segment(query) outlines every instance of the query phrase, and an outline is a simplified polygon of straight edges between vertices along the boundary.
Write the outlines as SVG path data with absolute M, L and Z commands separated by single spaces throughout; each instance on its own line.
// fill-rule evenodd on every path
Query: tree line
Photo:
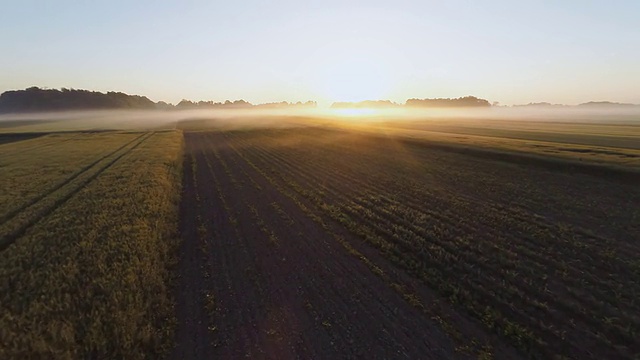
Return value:
M 447 98 L 419 99 L 415 98 L 409 99 L 403 104 L 396 103 L 389 100 L 369 100 L 358 102 L 334 102 L 331 107 L 336 109 L 353 108 L 385 108 L 408 107 L 431 107 L 435 108 L 448 107 L 487 107 L 491 106 L 489 101 L 472 96 L 465 96 L 467 97 L 453 98 Z
M 44 89 L 37 87 L 31 87 L 24 90 L 18 90 L 6 91 L 0 95 L 0 113 L 30 112 L 64 110 L 115 109 L 240 109 L 249 109 L 315 108 L 318 104 L 314 101 L 298 102 L 276 102 L 260 104 L 253 104 L 242 99 L 233 101 L 227 100 L 223 102 L 205 101 L 193 101 L 184 99 L 175 105 L 161 101 L 155 102 L 144 96 L 130 95 L 120 92 L 110 92 L 104 93 L 95 91 L 61 88 L 63 89 Z M 422 108 L 452 108 L 485 107 L 498 106 L 498 102 L 491 104 L 488 100 L 472 96 L 467 96 L 456 98 L 427 98 L 423 99 L 413 98 L 409 99 L 403 104 L 393 102 L 389 100 L 369 100 L 357 102 L 334 102 L 330 107 L 335 109 L 364 108 L 397 108 L 401 107 Z M 579 107 L 614 107 L 639 108 L 639 105 L 599 101 L 580 104 Z M 541 102 L 522 105 L 514 105 L 514 107 L 571 107 L 571 106 Z
M 31 87 L 24 90 L 13 90 L 4 92 L 0 96 L 0 113 L 35 112 L 41 111 L 107 109 L 193 109 L 216 108 L 287 108 L 291 107 L 302 108 L 316 107 L 316 101 L 298 102 L 278 102 L 254 105 L 244 100 L 240 100 L 220 102 L 182 100 L 176 106 L 162 101 L 154 102 L 145 96 L 131 95 L 120 92 L 110 92 L 104 93 L 95 91 L 61 88 L 63 89 L 44 89 L 37 87 Z
M 130 95 L 120 92 L 111 92 L 103 93 L 94 91 L 70 89 L 63 88 L 59 90 L 55 89 L 43 89 L 36 87 L 31 87 L 24 90 L 6 91 L 0 95 L 0 112 L 22 112 L 64 110 L 99 109 L 153 109 L 158 105 L 146 97 L 135 95 Z

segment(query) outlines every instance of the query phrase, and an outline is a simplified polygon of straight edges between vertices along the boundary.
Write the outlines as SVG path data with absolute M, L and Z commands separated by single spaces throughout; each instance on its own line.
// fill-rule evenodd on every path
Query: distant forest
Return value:
M 267 108 L 271 109 L 296 107 L 299 108 L 313 108 L 317 106 L 317 102 L 313 101 L 290 103 L 285 101 L 279 102 L 260 104 L 254 105 L 244 100 L 228 101 L 223 102 L 203 101 L 195 102 L 188 100 L 183 100 L 174 107 L 181 109 L 191 109 L 195 108 L 199 109 L 204 108 Z
M 195 102 L 187 100 L 183 100 L 175 106 L 162 101 L 154 102 L 145 96 L 131 95 L 120 92 L 110 92 L 104 93 L 95 91 L 71 89 L 42 89 L 35 86 L 24 90 L 6 91 L 0 95 L 0 113 L 10 113 L 67 110 L 114 109 L 192 109 L 215 108 L 285 108 L 294 107 L 298 108 L 307 107 L 316 107 L 316 102 L 312 101 L 292 103 L 286 102 L 280 102 L 254 105 L 244 100 L 228 101 L 223 102 L 203 101 Z
M 468 96 L 464 97 L 451 99 L 447 98 L 427 99 L 410 99 L 406 101 L 405 105 L 415 107 L 490 107 L 491 105 L 487 100 L 478 98 L 473 96 Z
M 422 107 L 443 108 L 454 107 L 490 107 L 491 105 L 489 101 L 472 96 L 465 96 L 467 97 L 454 98 L 418 99 L 409 99 L 403 104 L 394 103 L 389 100 L 370 100 L 358 102 L 334 102 L 331 107 L 336 109 L 347 108 L 389 108 L 406 106 L 407 107 Z
M 32 87 L 25 90 L 9 91 L 5 92 L 0 95 L 0 112 L 6 113 L 15 112 L 30 112 L 60 110 L 103 109 L 154 109 L 158 105 L 146 97 L 134 95 L 129 95 L 119 92 L 110 92 L 104 93 L 86 90 L 64 89 L 41 89 L 37 87 Z
M 581 107 L 614 107 L 631 108 L 640 107 L 640 105 L 633 104 L 627 103 L 622 103 L 606 101 L 589 101 L 591 102 L 583 103 L 576 106 Z M 540 102 L 536 103 L 532 103 L 521 105 L 514 105 L 514 107 L 526 107 L 549 108 L 567 108 L 572 106 L 560 104 L 554 104 L 546 102 Z
M 315 101 L 299 102 L 279 102 L 260 104 L 252 104 L 244 100 L 226 101 L 222 102 L 181 100 L 176 106 L 162 101 L 154 102 L 145 96 L 131 95 L 120 92 L 110 92 L 104 93 L 95 91 L 71 89 L 44 89 L 36 87 L 31 87 L 24 90 L 6 91 L 0 95 L 0 113 L 11 113 L 49 111 L 105 109 L 205 109 L 221 108 L 228 109 L 271 109 L 294 108 L 314 108 L 318 105 Z M 491 107 L 491 103 L 487 100 L 471 96 L 457 98 L 409 99 L 403 104 L 396 103 L 389 100 L 370 100 L 358 102 L 335 102 L 330 107 L 335 109 L 362 108 L 396 108 L 400 107 L 423 108 L 440 108 Z M 640 107 L 639 105 L 600 101 L 580 104 L 579 107 Z M 570 106 L 542 102 L 523 105 L 514 105 L 514 107 L 572 107 Z

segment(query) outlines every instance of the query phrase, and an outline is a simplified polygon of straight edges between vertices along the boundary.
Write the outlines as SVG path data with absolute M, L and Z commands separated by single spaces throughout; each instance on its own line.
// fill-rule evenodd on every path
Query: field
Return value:
M 632 358 L 639 354 L 640 306 L 637 302 L 640 246 L 640 192 L 637 172 L 605 167 L 593 162 L 578 168 L 555 159 L 536 159 L 512 153 L 436 145 L 428 141 L 325 128 L 305 127 L 289 129 L 238 131 L 185 131 L 184 189 L 181 216 L 183 238 L 177 338 L 174 358 L 241 357 L 301 358 L 372 357 L 388 358 L 517 357 L 554 358 Z
M 611 116 L 610 122 L 603 122 L 601 118 L 591 119 L 591 122 L 584 122 L 574 119 L 541 119 L 537 118 L 516 120 L 502 119 L 432 119 L 428 121 L 388 120 L 362 124 L 354 123 L 349 127 L 369 133 L 399 136 L 410 139 L 427 140 L 432 144 L 437 143 L 449 146 L 455 145 L 486 150 L 497 150 L 515 152 L 521 155 L 538 156 L 545 158 L 554 158 L 563 160 L 604 164 L 611 167 L 616 165 L 640 171 L 640 125 L 624 117 Z
M 0 125 L 0 211 L 0 359 L 47 358 L 205 359 L 268 358 L 327 358 L 634 359 L 640 355 L 640 193 L 640 127 L 635 123 L 525 122 L 497 120 L 362 121 L 358 119 L 284 118 L 207 119 L 201 115 L 178 122 L 167 117 L 153 124 L 154 113 L 138 115 L 145 123 L 119 119 L 128 126 L 116 131 L 100 122 L 109 117 L 101 114 L 83 130 L 80 113 L 68 124 L 61 118 L 49 123 L 22 119 Z
M 0 290 L 0 359 L 44 358 L 143 358 L 162 353 L 171 342 L 173 309 L 169 286 L 170 276 L 168 269 L 175 260 L 181 167 L 182 133 L 174 132 L 88 132 L 43 134 L 32 136 L 5 135 L 0 150 Z

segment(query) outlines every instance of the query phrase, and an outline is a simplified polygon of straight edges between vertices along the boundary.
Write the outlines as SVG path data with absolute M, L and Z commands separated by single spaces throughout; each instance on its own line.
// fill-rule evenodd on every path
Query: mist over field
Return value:
M 24 114 L 10 114 L 0 115 L 0 128 L 4 131 L 34 131 L 38 132 L 51 131 L 111 130 L 144 130 L 173 129 L 181 122 L 195 122 L 208 121 L 210 125 L 218 127 L 278 126 L 281 121 L 269 120 L 273 117 L 287 115 L 277 110 L 177 110 L 173 111 L 159 110 L 97 110 L 93 111 L 67 111 L 43 112 Z
M 507 125 L 525 126 L 529 123 L 579 123 L 629 125 L 640 125 L 640 106 L 623 107 L 617 106 L 546 107 L 524 106 L 520 107 L 459 108 L 377 108 L 339 109 L 323 108 L 301 109 L 203 109 L 181 110 L 101 110 L 79 111 L 57 111 L 0 115 L 0 129 L 5 132 L 26 132 L 106 130 L 146 130 L 171 129 L 185 125 L 194 125 L 229 129 L 234 128 L 280 127 L 323 124 L 328 123 L 339 124 L 386 123 L 391 125 L 410 122 L 424 125 L 435 124 L 461 125 L 477 127 Z
M 630 358 L 640 352 L 637 342 L 639 285 L 629 273 L 637 273 L 640 191 L 640 105 L 599 101 L 570 106 L 541 103 L 505 107 L 477 97 L 407 99 L 403 104 L 388 100 L 340 101 L 322 109 L 314 100 L 254 104 L 244 100 L 155 102 L 144 96 L 113 92 L 32 87 L 0 94 L 0 289 L 8 293 L 0 302 L 9 315 L 0 318 L 0 358 L 24 358 L 13 354 L 49 354 L 52 345 L 39 339 L 58 336 L 57 322 L 68 324 L 70 333 L 86 333 L 87 323 L 100 325 L 78 343 L 72 334 L 61 341 L 61 357 L 148 358 L 189 359 L 240 358 L 263 353 L 275 358 L 397 357 L 439 359 L 457 358 L 463 348 L 483 359 L 495 352 L 505 358 Z M 430 345 L 417 338 L 390 334 L 420 334 L 434 343 Z M 58 293 L 62 287 L 72 296 L 41 296 Z M 386 332 L 368 332 L 371 323 Z M 594 297 L 573 296 L 587 291 Z
M 639 1 L 417 1 L 347 0 L 307 1 L 47 1 L 3 1 L 0 14 L 0 360 L 57 359 L 207 360 L 212 359 L 511 359 L 640 359 L 640 52 Z

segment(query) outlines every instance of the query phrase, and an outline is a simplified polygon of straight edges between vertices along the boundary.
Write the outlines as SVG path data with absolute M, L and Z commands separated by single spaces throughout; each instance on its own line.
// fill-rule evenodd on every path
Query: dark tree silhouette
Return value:
M 156 104 L 146 97 L 134 95 L 130 95 L 120 92 L 110 92 L 104 93 L 85 90 L 78 90 L 63 88 L 61 90 L 53 89 L 43 89 L 36 87 L 30 87 L 25 90 L 11 91 L 4 92 L 0 97 L 0 112 L 30 112 L 60 110 L 99 109 L 151 109 L 156 108 Z
M 464 97 L 451 99 L 449 98 L 423 99 L 410 99 L 406 101 L 406 106 L 419 107 L 490 107 L 491 105 L 487 100 L 478 98 L 473 96 L 468 96 Z

